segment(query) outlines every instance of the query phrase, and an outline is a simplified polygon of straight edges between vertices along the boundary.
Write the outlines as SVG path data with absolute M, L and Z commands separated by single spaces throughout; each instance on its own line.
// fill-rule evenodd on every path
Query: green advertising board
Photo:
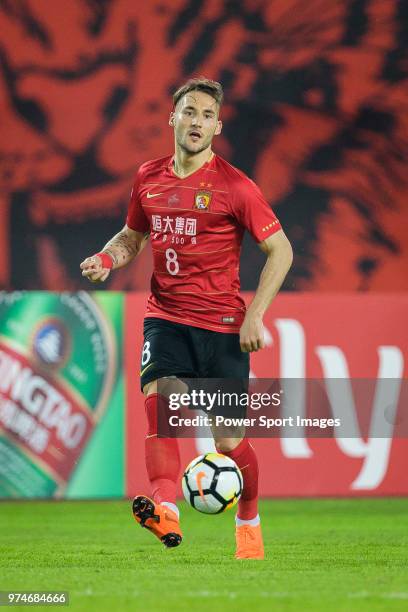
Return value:
M 0 497 L 103 497 L 124 496 L 124 390 L 122 360 L 122 347 L 123 295 L 119 293 L 99 292 L 58 293 L 42 292 L 0 292 Z

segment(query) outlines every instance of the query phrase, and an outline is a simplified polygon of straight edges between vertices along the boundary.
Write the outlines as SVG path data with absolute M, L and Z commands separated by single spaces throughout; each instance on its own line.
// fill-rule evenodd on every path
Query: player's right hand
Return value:
M 111 269 L 102 267 L 102 262 L 101 258 L 97 254 L 87 258 L 79 265 L 82 271 L 82 275 L 92 282 L 96 283 L 99 282 L 104 282 L 109 276 Z

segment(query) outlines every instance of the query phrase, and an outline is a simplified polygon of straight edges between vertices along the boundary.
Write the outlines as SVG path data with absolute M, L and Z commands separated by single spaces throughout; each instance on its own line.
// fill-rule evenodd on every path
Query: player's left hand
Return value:
M 240 330 L 240 344 L 242 352 L 250 352 L 257 351 L 265 347 L 264 332 L 262 317 L 252 314 L 248 311 Z
M 94 256 L 86 258 L 80 265 L 80 269 L 82 270 L 82 276 L 86 277 L 89 280 L 94 283 L 103 282 L 107 279 L 109 275 L 111 270 L 103 267 L 101 259 L 98 255 L 94 255 Z

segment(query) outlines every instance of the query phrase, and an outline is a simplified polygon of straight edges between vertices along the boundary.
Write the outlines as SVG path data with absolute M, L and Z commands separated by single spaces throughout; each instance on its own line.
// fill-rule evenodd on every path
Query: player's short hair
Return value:
M 208 79 L 204 77 L 190 79 L 176 90 L 173 95 L 173 103 L 175 108 L 181 98 L 186 94 L 192 91 L 201 91 L 213 97 L 220 108 L 223 100 L 223 90 L 222 86 L 219 82 Z

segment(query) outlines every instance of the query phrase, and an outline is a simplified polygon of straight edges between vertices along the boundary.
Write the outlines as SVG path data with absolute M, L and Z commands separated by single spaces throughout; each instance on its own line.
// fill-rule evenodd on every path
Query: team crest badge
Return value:
M 211 202 L 212 194 L 210 191 L 200 190 L 201 191 L 197 191 L 195 195 L 194 208 L 200 210 L 208 210 Z

